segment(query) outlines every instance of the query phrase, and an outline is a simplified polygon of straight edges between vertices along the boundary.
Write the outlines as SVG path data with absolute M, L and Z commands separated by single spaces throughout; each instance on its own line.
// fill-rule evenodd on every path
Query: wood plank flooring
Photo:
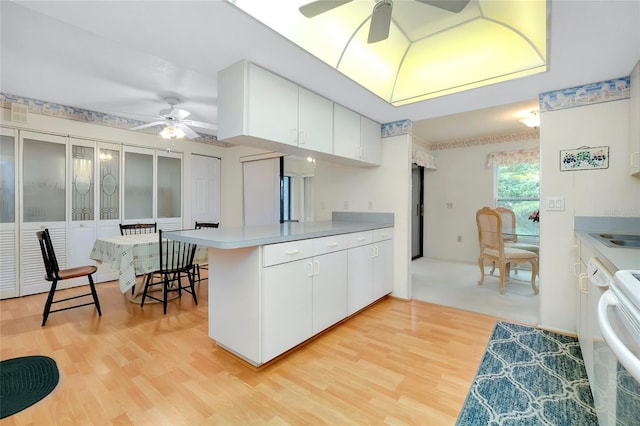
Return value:
M 167 316 L 162 315 L 161 304 L 145 305 L 144 309 L 128 301 L 128 295 L 121 294 L 115 282 L 97 285 L 103 316 L 99 318 L 93 306 L 52 314 L 44 328 L 40 326 L 45 294 L 0 301 L 0 359 L 31 355 L 46 355 L 55 359 L 60 370 L 60 383 L 53 393 L 30 408 L 0 421 L 1 425 L 127 425 L 278 424 L 305 425 L 328 424 L 354 425 L 373 424 L 448 425 L 455 423 L 497 318 L 426 303 L 387 298 L 279 360 L 259 370 L 249 366 L 216 346 L 208 336 L 207 311 L 207 288 L 205 280 L 199 287 L 199 305 L 195 306 L 189 293 L 169 303 Z M 64 291 L 68 293 L 85 291 L 81 288 Z

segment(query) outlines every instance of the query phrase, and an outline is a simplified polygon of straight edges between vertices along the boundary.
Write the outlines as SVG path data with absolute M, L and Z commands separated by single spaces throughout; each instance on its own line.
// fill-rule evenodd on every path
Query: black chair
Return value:
M 159 269 L 152 274 L 148 275 L 146 281 L 144 290 L 140 306 L 143 307 L 147 297 L 163 303 L 163 310 L 166 315 L 167 308 L 168 294 L 171 292 L 177 292 L 180 298 L 183 290 L 191 294 L 196 305 L 198 304 L 195 289 L 195 273 L 194 258 L 197 245 L 190 243 L 162 238 L 162 230 L 159 230 L 159 258 L 160 262 Z M 155 286 L 162 286 L 162 298 L 156 297 L 150 294 L 150 289 Z M 182 279 L 183 274 L 186 274 L 188 284 L 183 286 Z M 152 279 L 153 275 L 159 275 L 161 280 L 154 282 Z
M 195 224 L 195 229 L 214 228 L 219 228 L 219 222 L 200 222 L 196 221 Z M 197 282 L 198 282 L 202 281 L 201 274 L 201 269 L 206 270 L 208 270 L 208 265 L 204 264 L 203 265 L 197 264 L 196 267 Z
M 157 233 L 157 223 L 139 223 L 137 224 L 120 224 L 120 229 L 121 235 L 141 234 L 150 233 Z
M 43 313 L 42 327 L 45 325 L 50 313 L 62 311 L 91 305 L 95 305 L 99 315 L 101 316 L 101 310 L 99 301 L 92 277 L 92 274 L 97 271 L 97 267 L 92 265 L 69 268 L 60 270 L 48 229 L 42 231 L 38 231 L 37 236 L 40 246 L 46 272 L 45 279 L 52 282 Z M 57 300 L 53 300 L 57 285 L 59 281 L 75 278 L 87 276 L 91 292 L 75 296 Z M 81 304 L 78 304 L 58 309 L 51 310 L 52 304 L 59 303 L 88 296 L 92 296 L 93 301 Z

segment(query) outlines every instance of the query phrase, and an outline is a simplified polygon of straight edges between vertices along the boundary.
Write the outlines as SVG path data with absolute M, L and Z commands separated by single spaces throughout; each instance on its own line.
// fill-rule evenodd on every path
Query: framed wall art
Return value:
M 595 147 L 588 147 L 584 146 L 576 149 L 566 150 L 560 150 L 560 171 L 592 170 L 597 169 L 607 169 L 609 166 L 609 146 Z

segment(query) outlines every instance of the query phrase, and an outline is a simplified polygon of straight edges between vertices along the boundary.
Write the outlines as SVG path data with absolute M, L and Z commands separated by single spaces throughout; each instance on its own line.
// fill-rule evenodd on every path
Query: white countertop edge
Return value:
M 193 243 L 203 246 L 220 249 L 234 249 L 266 245 L 271 244 L 350 233 L 393 227 L 393 223 L 364 223 L 353 221 L 324 221 L 322 222 L 307 222 L 276 224 L 260 226 L 228 228 L 168 231 L 162 234 L 168 238 Z

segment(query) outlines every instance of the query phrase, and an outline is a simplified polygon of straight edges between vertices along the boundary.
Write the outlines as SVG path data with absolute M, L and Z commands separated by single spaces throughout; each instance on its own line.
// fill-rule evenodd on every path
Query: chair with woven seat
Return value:
M 513 210 L 503 207 L 496 207 L 495 210 L 501 215 L 503 239 L 506 247 L 514 248 L 533 252 L 539 255 L 539 245 L 525 243 L 518 241 L 518 238 L 516 226 L 516 216 Z M 494 269 L 492 269 L 491 274 L 494 274 Z M 517 274 L 517 267 L 514 272 Z
M 60 269 L 57 260 L 54 249 L 48 229 L 36 232 L 40 246 L 46 273 L 45 279 L 52 282 L 44 308 L 42 326 L 46 324 L 49 314 L 62 311 L 91 305 L 95 306 L 100 317 L 101 315 L 101 309 L 98 297 L 92 276 L 97 270 L 97 267 L 92 265 Z M 87 276 L 89 282 L 90 292 L 74 296 L 56 300 L 54 298 L 58 282 L 69 279 L 82 277 Z M 59 309 L 51 310 L 51 305 L 90 296 L 93 298 L 91 302 L 67 306 Z
M 136 224 L 120 224 L 120 229 L 121 235 L 141 234 L 150 233 L 156 233 L 157 229 L 157 223 L 138 223 Z
M 535 282 L 538 270 L 538 255 L 534 252 L 506 246 L 503 239 L 501 214 L 497 211 L 488 207 L 484 207 L 476 212 L 476 220 L 478 231 L 478 237 L 480 252 L 478 259 L 481 275 L 478 285 L 483 285 L 485 274 L 485 261 L 495 262 L 500 271 L 500 293 L 505 293 L 505 282 L 510 271 L 511 264 L 516 263 L 531 263 L 531 283 L 534 293 L 538 294 L 538 289 Z
M 196 244 L 163 238 L 163 232 L 159 229 L 159 269 L 152 274 L 148 274 L 143 293 L 140 306 L 143 307 L 147 297 L 163 303 L 163 311 L 166 315 L 167 309 L 168 294 L 171 292 L 177 292 L 180 298 L 183 290 L 191 294 L 196 305 L 198 304 L 195 288 L 195 272 L 194 259 L 197 246 Z M 156 297 L 150 294 L 154 286 L 162 286 L 162 298 Z M 183 274 L 186 274 L 188 284 L 182 283 Z M 160 276 L 160 281 L 153 282 L 153 280 L 153 275 Z
M 220 228 L 219 227 L 219 222 L 200 222 L 196 221 L 195 224 L 195 229 Z M 196 264 L 196 270 L 197 280 L 195 281 L 199 282 L 203 280 L 201 277 L 201 269 L 203 270 L 207 270 L 208 272 L 208 265 L 206 264 Z M 207 279 L 209 278 L 204 278 Z

